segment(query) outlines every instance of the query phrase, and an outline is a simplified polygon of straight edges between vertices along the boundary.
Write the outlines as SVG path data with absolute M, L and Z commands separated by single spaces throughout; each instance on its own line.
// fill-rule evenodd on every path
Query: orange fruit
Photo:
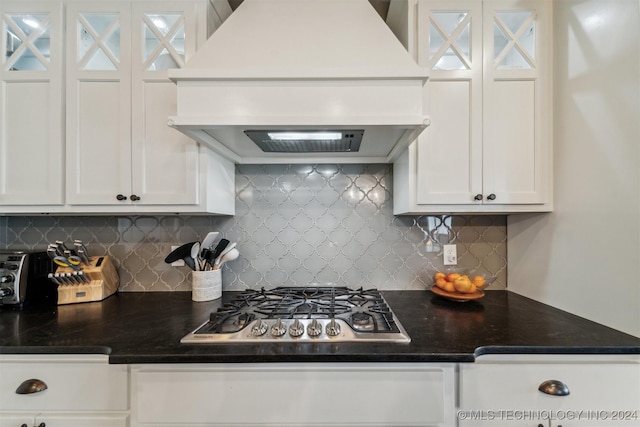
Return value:
M 473 285 L 471 281 L 468 278 L 460 277 L 453 282 L 456 290 L 457 291 L 461 293 L 471 293 L 470 290 Z
M 476 287 L 480 287 L 484 286 L 485 282 L 485 281 L 484 277 L 480 276 L 474 276 L 472 281 L 473 283 Z
M 446 282 L 447 283 L 445 279 L 443 278 L 438 278 L 435 282 L 436 286 L 442 289 L 446 288 L 445 287 Z
M 445 282 L 445 285 L 444 290 L 451 293 L 456 292 L 456 290 L 454 284 L 451 282 Z
M 444 273 L 440 272 L 436 272 L 434 275 L 434 280 L 437 281 L 438 279 L 442 279 L 444 280 L 446 276 Z
M 446 275 L 446 279 L 448 282 L 452 282 L 452 283 L 461 276 L 460 274 L 456 273 L 450 273 Z

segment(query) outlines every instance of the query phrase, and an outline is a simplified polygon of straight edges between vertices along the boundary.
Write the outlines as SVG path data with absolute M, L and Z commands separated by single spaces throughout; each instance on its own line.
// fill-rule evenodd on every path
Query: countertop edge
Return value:
M 313 355 L 292 354 L 288 355 L 238 355 L 234 356 L 210 354 L 203 355 L 175 354 L 154 355 L 126 354 L 113 353 L 111 348 L 95 346 L 88 347 L 76 346 L 0 346 L 0 354 L 24 355 L 69 354 L 100 354 L 109 356 L 109 364 L 168 364 L 219 363 L 327 363 L 335 362 L 372 363 L 474 363 L 477 357 L 485 355 L 505 355 L 509 354 L 520 355 L 526 354 L 537 355 L 625 355 L 640 354 L 640 346 L 503 346 L 483 346 L 476 349 L 473 354 L 359 354 Z
M 0 354 L 23 354 L 27 355 L 32 354 L 100 354 L 109 356 L 113 353 L 111 347 L 99 346 L 0 346 Z

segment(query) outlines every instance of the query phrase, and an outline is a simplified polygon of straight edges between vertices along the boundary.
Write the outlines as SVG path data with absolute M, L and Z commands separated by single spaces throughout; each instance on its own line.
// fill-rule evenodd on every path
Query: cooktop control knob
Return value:
M 301 323 L 299 319 L 295 319 L 293 323 L 291 324 L 289 328 L 289 332 L 290 336 L 296 338 L 301 336 L 304 332 L 304 327 L 302 323 Z
M 255 324 L 252 328 L 250 333 L 254 336 L 261 336 L 265 334 L 268 328 L 268 324 L 261 319 L 258 319 Z
M 313 319 L 311 323 L 307 326 L 307 332 L 310 337 L 318 337 L 322 332 L 322 327 L 320 323 L 319 323 L 317 319 Z
M 1 276 L 0 279 L 0 283 L 9 283 L 14 281 L 14 277 L 10 275 L 6 275 L 8 276 Z
M 340 326 L 338 322 L 336 322 L 335 318 L 332 318 L 330 322 L 327 324 L 325 329 L 328 336 L 336 336 L 340 334 L 341 330 Z
M 270 332 L 272 336 L 276 336 L 279 337 L 285 334 L 287 329 L 281 319 L 278 319 L 276 323 L 271 327 Z

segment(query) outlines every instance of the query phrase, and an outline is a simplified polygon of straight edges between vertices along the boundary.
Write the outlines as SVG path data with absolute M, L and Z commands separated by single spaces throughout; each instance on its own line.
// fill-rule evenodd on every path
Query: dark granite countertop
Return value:
M 640 354 L 640 339 L 507 291 L 489 291 L 483 299 L 461 303 L 445 300 L 427 291 L 382 291 L 385 297 L 412 339 L 410 344 L 348 343 L 201 344 L 188 345 L 180 344 L 179 340 L 206 320 L 209 314 L 221 305 L 221 301 L 194 303 L 189 292 L 119 293 L 101 302 L 48 307 L 25 307 L 21 309 L 0 308 L 0 354 L 66 353 L 85 354 L 91 353 L 107 354 L 111 363 L 210 363 L 233 362 L 473 362 L 476 356 L 484 354 Z M 225 292 L 224 299 L 233 293 Z

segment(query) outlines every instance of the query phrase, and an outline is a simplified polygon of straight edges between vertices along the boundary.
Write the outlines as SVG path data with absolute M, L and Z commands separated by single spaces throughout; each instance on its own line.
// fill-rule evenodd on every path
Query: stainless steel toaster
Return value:
M 0 251 L 0 305 L 21 305 L 27 302 L 51 302 L 55 305 L 57 295 L 56 286 L 48 280 L 48 273 L 52 272 L 53 266 L 50 258 L 46 252 L 11 251 Z

